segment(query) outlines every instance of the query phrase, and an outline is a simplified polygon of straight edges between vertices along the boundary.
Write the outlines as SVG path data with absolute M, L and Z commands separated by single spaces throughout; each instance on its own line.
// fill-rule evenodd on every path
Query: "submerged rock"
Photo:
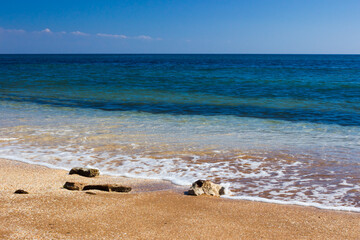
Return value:
M 100 173 L 98 169 L 91 168 L 87 168 L 75 167 L 76 168 L 72 168 L 69 173 L 70 175 L 72 174 L 76 174 L 87 177 L 95 177 L 99 175 Z
M 15 191 L 14 194 L 30 194 L 26 191 L 21 189 L 19 189 Z
M 123 185 L 111 184 L 103 184 L 87 185 L 82 183 L 76 182 L 66 182 L 63 187 L 69 190 L 75 190 L 80 191 L 85 190 L 83 191 L 90 190 L 98 190 L 112 192 L 129 192 L 133 189 L 131 187 L 121 186 Z
M 85 185 L 85 184 L 77 182 L 66 182 L 63 187 L 66 189 L 71 190 L 75 190 L 79 191 L 83 190 L 83 189 Z
M 212 183 L 211 181 L 207 180 L 197 180 L 197 181 L 193 183 L 188 192 L 191 195 L 195 195 L 197 196 L 205 194 L 205 195 L 216 196 L 224 195 L 225 193 L 225 188 L 218 184 Z

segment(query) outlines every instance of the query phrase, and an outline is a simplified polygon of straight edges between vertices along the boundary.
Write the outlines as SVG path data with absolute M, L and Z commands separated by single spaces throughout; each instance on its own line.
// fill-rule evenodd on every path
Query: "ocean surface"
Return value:
M 244 199 L 360 212 L 360 55 L 0 55 L 0 157 L 45 165 L 50 167 L 69 169 L 75 166 L 93 166 L 108 174 L 131 177 L 169 180 L 176 184 L 187 186 L 198 179 L 209 179 L 226 186 L 230 198 Z

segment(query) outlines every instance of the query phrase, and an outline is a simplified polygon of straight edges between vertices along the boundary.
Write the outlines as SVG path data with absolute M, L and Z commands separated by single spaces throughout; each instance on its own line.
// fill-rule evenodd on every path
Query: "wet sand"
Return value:
M 360 239 L 360 214 L 347 212 L 323 210 L 310 207 L 291 206 L 247 201 L 240 201 L 204 196 L 197 197 L 184 195 L 185 188 L 175 186 L 167 182 L 104 176 L 89 178 L 73 175 L 68 175 L 67 171 L 50 169 L 42 166 L 32 165 L 10 160 L 0 159 L 0 239 Z M 111 193 L 96 191 L 90 191 L 96 195 L 84 192 L 72 191 L 61 188 L 66 181 L 77 181 L 85 183 L 117 183 L 133 187 L 133 191 L 129 193 Z M 16 189 L 24 189 L 30 193 L 25 195 L 13 194 Z

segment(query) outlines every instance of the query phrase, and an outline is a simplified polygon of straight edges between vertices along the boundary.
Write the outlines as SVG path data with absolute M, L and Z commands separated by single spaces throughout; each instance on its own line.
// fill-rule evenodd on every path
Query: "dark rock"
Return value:
M 83 189 L 85 185 L 85 184 L 77 182 L 66 182 L 63 187 L 66 189 L 71 190 L 75 190 L 79 191 L 83 190 Z
M 219 191 L 219 195 L 225 195 L 225 188 L 223 187 L 221 187 Z
M 133 189 L 130 187 L 129 187 L 113 184 L 99 184 L 97 185 L 87 185 L 82 189 L 85 190 L 98 190 L 112 192 L 129 192 Z
M 76 174 L 86 177 L 95 177 L 99 175 L 100 173 L 98 169 L 91 168 L 87 168 L 75 167 L 76 168 L 72 168 L 69 173 L 70 175 L 72 174 Z
M 19 189 L 15 191 L 14 194 L 30 194 L 26 191 L 21 189 Z
M 90 190 L 96 190 L 112 192 L 129 192 L 133 189 L 131 187 L 121 186 L 123 185 L 111 184 L 101 184 L 87 185 L 82 183 L 76 182 L 66 182 L 63 187 L 69 190 L 75 190 L 80 191 L 85 190 L 83 191 Z
M 225 193 L 225 188 L 220 185 L 212 183 L 211 181 L 207 180 L 197 180 L 197 181 L 193 183 L 188 192 L 188 194 L 197 196 L 205 194 L 205 195 L 216 196 L 224 195 Z

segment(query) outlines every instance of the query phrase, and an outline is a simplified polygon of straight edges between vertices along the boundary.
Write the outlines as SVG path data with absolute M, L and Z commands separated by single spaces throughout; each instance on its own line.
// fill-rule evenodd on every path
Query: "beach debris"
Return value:
M 85 184 L 77 182 L 66 182 L 63 187 L 66 189 L 71 190 L 73 190 L 82 191 L 85 185 Z
M 69 173 L 70 175 L 73 174 L 77 174 L 86 177 L 95 177 L 99 175 L 100 173 L 100 171 L 98 169 L 90 168 L 75 167 L 71 169 Z
M 75 190 L 80 191 L 85 190 L 83 191 L 90 190 L 97 190 L 111 192 L 129 192 L 133 189 L 130 187 L 114 184 L 97 184 L 87 185 L 83 183 L 75 182 L 66 182 L 63 187 L 69 190 Z
M 191 195 L 195 195 L 197 196 L 205 194 L 205 195 L 216 196 L 224 195 L 225 193 L 225 188 L 218 184 L 216 184 L 208 180 L 197 180 L 197 181 L 193 183 L 188 192 Z
M 21 189 L 19 189 L 15 191 L 14 194 L 30 194 L 26 191 Z

